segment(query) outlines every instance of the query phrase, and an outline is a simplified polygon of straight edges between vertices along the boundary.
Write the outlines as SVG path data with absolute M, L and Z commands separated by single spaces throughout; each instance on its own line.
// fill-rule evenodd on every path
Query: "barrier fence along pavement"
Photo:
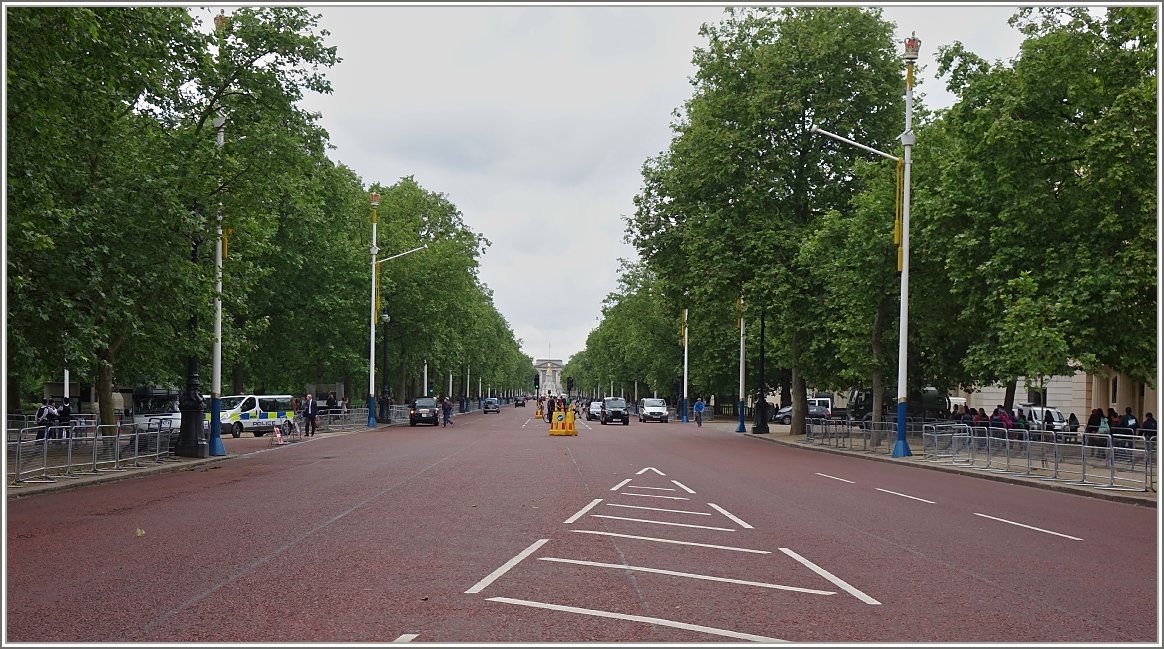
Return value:
M 1108 490 L 1156 492 L 1156 443 L 1129 429 L 1115 429 L 1110 433 L 1065 433 L 1061 431 L 1010 429 L 991 427 L 976 427 L 963 424 L 926 425 L 923 434 L 923 460 L 958 465 L 990 472 L 1027 476 Z M 1077 436 L 1080 442 L 1067 441 L 1067 436 Z
M 97 425 L 85 422 L 65 426 L 39 427 L 26 427 L 7 435 L 6 470 L 9 487 L 19 488 L 23 483 L 54 483 L 61 479 L 77 478 L 83 475 L 96 475 L 108 472 L 121 472 L 148 466 L 147 461 L 157 464 L 178 460 L 172 456 L 174 431 L 169 420 L 156 420 L 142 426 L 116 424 L 110 425 Z

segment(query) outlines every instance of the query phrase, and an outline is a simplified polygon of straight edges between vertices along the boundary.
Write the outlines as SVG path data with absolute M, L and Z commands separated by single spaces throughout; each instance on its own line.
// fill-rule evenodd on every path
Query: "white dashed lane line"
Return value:
M 1082 541 L 1083 539 L 1076 537 L 1019 523 L 979 513 L 974 513 L 974 515 L 994 520 L 1029 529 L 1062 537 L 1078 541 Z
M 571 517 L 563 522 L 563 524 L 569 524 L 574 522 L 599 503 L 602 502 L 602 499 L 594 499 Z
M 694 631 L 731 638 L 761 642 L 785 642 L 779 639 L 704 626 L 651 617 L 625 614 L 568 606 L 551 604 L 501 597 L 486 598 L 492 601 L 550 610 L 652 624 Z
M 884 489 L 879 488 L 875 488 L 876 490 L 895 495 L 931 504 L 937 504 L 933 501 L 932 501 L 900 493 Z
M 530 555 L 548 541 L 548 539 L 540 539 L 491 573 L 465 592 L 467 594 L 471 594 L 478 593 L 521 561 Z
M 759 554 L 771 554 L 770 551 L 752 549 L 701 543 L 632 535 L 601 531 L 583 530 L 571 530 L 575 533 L 591 534 L 650 541 L 671 544 L 692 546 Z
M 821 473 L 816 473 L 816 475 L 848 483 L 855 484 L 853 481 L 848 480 L 825 474 Z
M 677 526 L 691 528 L 707 529 L 719 531 L 736 531 L 734 529 L 709 526 L 658 521 L 606 515 L 596 514 L 591 514 L 592 517 L 620 520 L 662 525 Z
M 880 602 L 867 595 L 861 591 L 852 586 L 788 548 L 779 548 L 780 551 L 793 558 L 810 569 L 860 600 L 871 605 L 880 605 Z
M 744 528 L 749 529 L 753 529 L 753 527 L 740 519 L 721 507 L 713 503 L 708 503 L 710 507 L 715 509 Z
M 608 568 L 646 572 L 696 579 L 729 583 L 812 594 L 827 595 L 832 595 L 836 592 L 810 589 L 760 582 L 742 580 L 674 571 L 652 568 L 558 558 L 544 557 L 538 560 Z
M 392 641 L 395 643 L 405 643 L 410 642 L 420 634 L 413 633 L 411 634 L 403 634 L 394 640 Z
M 675 513 L 682 513 L 709 516 L 712 514 L 705 512 L 699 512 L 683 510 L 678 510 L 659 508 L 611 503 L 607 503 L 608 506 L 656 511 Z

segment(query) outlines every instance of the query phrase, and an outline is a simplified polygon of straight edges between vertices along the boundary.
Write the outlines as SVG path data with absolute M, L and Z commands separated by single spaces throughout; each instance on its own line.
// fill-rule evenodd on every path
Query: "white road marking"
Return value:
M 816 475 L 852 484 L 856 484 L 852 481 L 848 480 L 829 475 L 821 473 L 816 473 Z
M 631 508 L 647 510 L 667 512 L 678 513 L 683 513 L 709 516 L 712 514 L 705 512 L 698 512 L 683 510 L 677 510 L 640 506 L 636 506 L 613 503 L 607 503 L 608 506 L 613 506 L 627 508 Z
M 1011 521 L 979 513 L 973 513 L 975 515 L 1006 523 L 1042 532 L 1059 536 L 1078 541 L 1082 541 L 1083 539 L 1076 537 L 1051 531 Z
M 646 486 L 639 486 L 631 485 L 631 487 L 636 488 L 646 489 L 661 490 L 672 491 L 676 491 L 675 489 L 671 488 L 650 487 Z
M 618 569 L 622 569 L 654 573 L 705 580 L 754 586 L 766 588 L 786 590 L 811 594 L 830 595 L 837 594 L 832 591 L 825 591 L 758 582 L 672 571 L 660 569 L 625 565 L 556 558 L 544 558 L 538 560 Z
M 875 488 L 876 490 L 895 495 L 912 499 L 931 504 L 937 504 L 933 501 L 932 501 L 900 493 L 879 488 Z
M 592 517 L 596 517 L 621 520 L 646 523 L 686 527 L 693 528 L 707 529 L 721 531 L 736 531 L 733 529 L 698 525 L 667 522 L 633 518 L 595 514 L 591 514 Z
M 610 489 L 612 491 L 616 491 L 620 488 L 628 483 L 632 480 L 631 478 L 627 478 Z
M 414 634 L 404 634 L 395 639 L 393 642 L 398 643 L 406 643 L 411 641 L 416 638 L 419 634 L 412 633 Z
M 665 476 L 665 474 L 657 469 L 653 467 L 645 467 L 636 473 L 640 475 L 648 470 L 655 471 L 659 475 Z
M 689 493 L 695 494 L 696 492 L 683 484 L 676 480 L 672 480 L 672 482 Z
M 572 532 L 610 536 L 660 542 L 665 543 L 694 546 L 728 550 L 760 554 L 770 554 L 770 551 L 757 550 L 751 549 L 700 543 L 631 535 L 600 531 L 584 530 L 571 530 Z
M 779 639 L 698 625 L 651 617 L 632 615 L 567 606 L 551 604 L 501 597 L 491 597 L 487 600 L 537 608 L 631 621 L 683 629 L 744 640 L 750 640 L 758 642 L 786 642 Z
M 715 509 L 744 528 L 753 529 L 753 527 L 740 519 L 721 507 L 713 503 L 708 503 L 711 507 Z
M 563 524 L 569 524 L 574 522 L 596 505 L 602 501 L 602 499 L 594 499 L 575 514 L 563 522 Z
M 531 554 L 548 541 L 548 539 L 540 539 L 491 573 L 465 592 L 467 594 L 473 594 L 479 592 Z
M 798 561 L 807 567 L 865 603 L 872 605 L 880 605 L 880 602 L 874 599 L 803 557 L 788 548 L 779 548 L 782 552 Z
M 649 497 L 669 499 L 682 500 L 690 500 L 685 497 L 665 496 L 648 494 L 641 494 L 626 492 L 621 492 L 621 495 L 628 496 Z

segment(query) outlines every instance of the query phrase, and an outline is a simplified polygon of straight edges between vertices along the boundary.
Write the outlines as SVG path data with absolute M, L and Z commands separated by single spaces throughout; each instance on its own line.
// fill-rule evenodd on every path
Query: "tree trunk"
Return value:
M 244 378 L 243 365 L 241 361 L 236 361 L 232 366 L 232 394 L 237 395 L 244 393 Z
M 7 400 L 9 413 L 18 413 L 22 412 L 21 407 L 21 385 L 20 376 L 15 374 L 10 373 L 7 377 Z
M 1006 388 L 1003 407 L 1009 412 L 1014 406 L 1014 401 L 1017 385 L 1017 377 L 1015 379 L 1007 383 Z
M 786 407 L 792 402 L 791 389 L 791 371 L 785 368 L 779 370 L 778 374 L 780 386 L 780 408 Z
M 792 435 L 806 434 L 807 396 L 806 383 L 802 376 L 798 367 L 794 365 L 791 370 L 792 410 L 791 433 Z
M 98 359 L 97 376 L 97 387 L 99 407 L 99 425 L 112 425 L 116 424 L 112 399 L 114 353 L 106 346 L 95 351 Z

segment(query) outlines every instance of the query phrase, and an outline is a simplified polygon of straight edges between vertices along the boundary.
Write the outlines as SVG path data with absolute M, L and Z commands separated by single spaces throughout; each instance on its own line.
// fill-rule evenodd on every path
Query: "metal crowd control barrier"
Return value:
M 992 472 L 1030 476 L 1039 479 L 1093 487 L 1097 489 L 1129 491 L 1156 491 L 1156 443 L 1127 429 L 1128 433 L 1081 433 L 1081 442 L 1064 441 L 1064 433 L 1040 429 L 1030 430 L 960 425 L 927 424 L 923 433 L 923 460 L 946 463 Z
M 390 423 L 404 422 L 409 420 L 409 406 L 405 405 L 392 405 L 389 415 L 389 419 Z

